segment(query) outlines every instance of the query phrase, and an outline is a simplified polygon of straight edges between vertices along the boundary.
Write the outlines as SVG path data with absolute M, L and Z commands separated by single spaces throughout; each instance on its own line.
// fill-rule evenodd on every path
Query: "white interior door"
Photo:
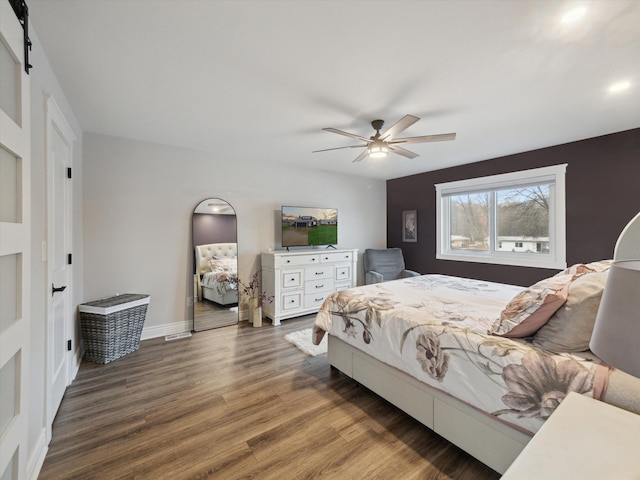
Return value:
M 30 171 L 30 129 L 29 80 L 24 68 L 22 28 L 8 1 L 0 0 L 0 479 L 25 479 L 28 445 L 28 365 L 30 354 L 30 260 L 31 238 Z
M 72 378 L 71 370 L 73 350 L 71 344 L 73 320 L 71 305 L 72 279 L 71 204 L 72 188 L 70 170 L 72 162 L 74 134 L 66 121 L 53 97 L 47 96 L 47 203 L 48 254 L 47 263 L 48 278 L 46 289 L 48 300 L 47 339 L 47 441 L 51 440 L 51 427 L 65 391 Z

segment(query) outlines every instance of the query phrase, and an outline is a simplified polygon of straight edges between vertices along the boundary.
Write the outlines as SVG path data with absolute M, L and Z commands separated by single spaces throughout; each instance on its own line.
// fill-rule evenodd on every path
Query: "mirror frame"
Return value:
M 227 259 L 232 258 L 233 245 L 235 242 L 235 254 L 236 262 L 235 275 L 237 275 L 237 213 L 231 204 L 225 200 L 217 197 L 211 197 L 203 200 L 197 204 L 192 213 L 191 231 L 191 257 L 193 285 L 192 331 L 196 332 L 238 324 L 239 316 L 237 286 L 232 290 L 222 282 L 222 295 L 219 289 L 212 289 L 202 290 L 200 262 L 209 262 L 215 249 L 220 256 Z M 202 226 L 203 221 L 197 221 L 200 215 L 215 215 L 216 219 L 211 219 L 212 224 L 207 228 L 223 227 L 225 231 L 206 231 Z M 232 216 L 234 218 L 232 231 L 227 223 L 232 223 L 222 219 Z M 197 247 L 208 246 L 199 250 L 202 258 L 198 258 Z M 225 269 L 229 268 L 228 262 L 223 260 Z M 199 313 L 201 322 L 197 323 Z M 231 291 L 235 292 L 235 300 L 233 295 Z M 229 208 L 233 214 L 228 213 Z M 206 311 L 201 310 L 206 306 Z M 201 297 L 206 294 L 206 298 Z

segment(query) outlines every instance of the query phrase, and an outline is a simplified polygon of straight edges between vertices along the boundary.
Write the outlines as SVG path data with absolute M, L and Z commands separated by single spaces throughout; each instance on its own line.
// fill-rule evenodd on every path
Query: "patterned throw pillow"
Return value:
M 490 329 L 490 334 L 511 338 L 521 338 L 534 335 L 542 326 L 546 324 L 556 311 L 562 307 L 567 300 L 571 283 L 586 274 L 607 271 L 610 267 L 612 260 L 604 260 L 587 264 L 576 264 L 549 278 L 543 279 L 517 295 L 510 301 Z
M 237 265 L 237 257 L 213 257 L 210 261 L 210 267 L 213 272 L 235 272 Z
M 521 292 L 512 299 L 502 311 L 499 318 L 495 321 L 489 333 L 510 338 L 520 338 L 532 335 L 564 304 L 567 299 L 569 285 L 573 277 L 570 273 L 544 279 Z
M 603 260 L 586 264 L 579 263 L 571 266 L 556 275 L 556 276 L 565 275 L 582 275 L 588 273 L 594 273 L 606 271 L 610 269 L 613 260 L 609 259 L 610 260 Z

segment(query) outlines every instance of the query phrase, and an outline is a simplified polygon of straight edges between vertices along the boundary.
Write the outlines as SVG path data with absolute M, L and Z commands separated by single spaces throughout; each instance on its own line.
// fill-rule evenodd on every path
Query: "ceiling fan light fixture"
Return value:
M 452 133 L 433 135 L 427 135 L 399 138 L 398 135 L 405 130 L 418 121 L 418 117 L 411 115 L 406 115 L 384 132 L 380 132 L 384 124 L 384 120 L 373 120 L 371 124 L 376 133 L 368 138 L 363 136 L 328 127 L 322 130 L 338 134 L 358 140 L 363 143 L 356 145 L 351 145 L 320 150 L 315 150 L 312 153 L 354 148 L 365 148 L 352 162 L 359 162 L 368 157 L 372 159 L 383 158 L 391 153 L 411 159 L 418 157 L 420 155 L 405 149 L 397 144 L 405 144 L 422 143 L 455 140 L 456 134 Z
M 383 144 L 372 143 L 368 148 L 369 156 L 371 158 L 383 158 L 387 156 L 389 150 L 387 146 Z

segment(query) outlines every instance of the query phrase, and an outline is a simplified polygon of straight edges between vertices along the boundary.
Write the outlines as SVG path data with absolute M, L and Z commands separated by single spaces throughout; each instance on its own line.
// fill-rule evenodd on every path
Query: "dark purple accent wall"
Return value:
M 200 245 L 218 243 L 233 243 L 237 242 L 237 221 L 235 215 L 205 214 L 193 213 L 193 245 Z
M 640 128 L 613 134 L 455 167 L 410 176 L 387 181 L 387 246 L 402 248 L 407 268 L 423 273 L 438 273 L 527 286 L 558 272 L 553 270 L 440 260 L 435 259 L 436 239 L 435 232 L 436 212 L 434 184 L 566 163 L 566 207 L 567 265 L 612 258 L 616 240 L 623 228 L 640 210 Z M 418 243 L 402 243 L 402 210 L 418 210 Z

